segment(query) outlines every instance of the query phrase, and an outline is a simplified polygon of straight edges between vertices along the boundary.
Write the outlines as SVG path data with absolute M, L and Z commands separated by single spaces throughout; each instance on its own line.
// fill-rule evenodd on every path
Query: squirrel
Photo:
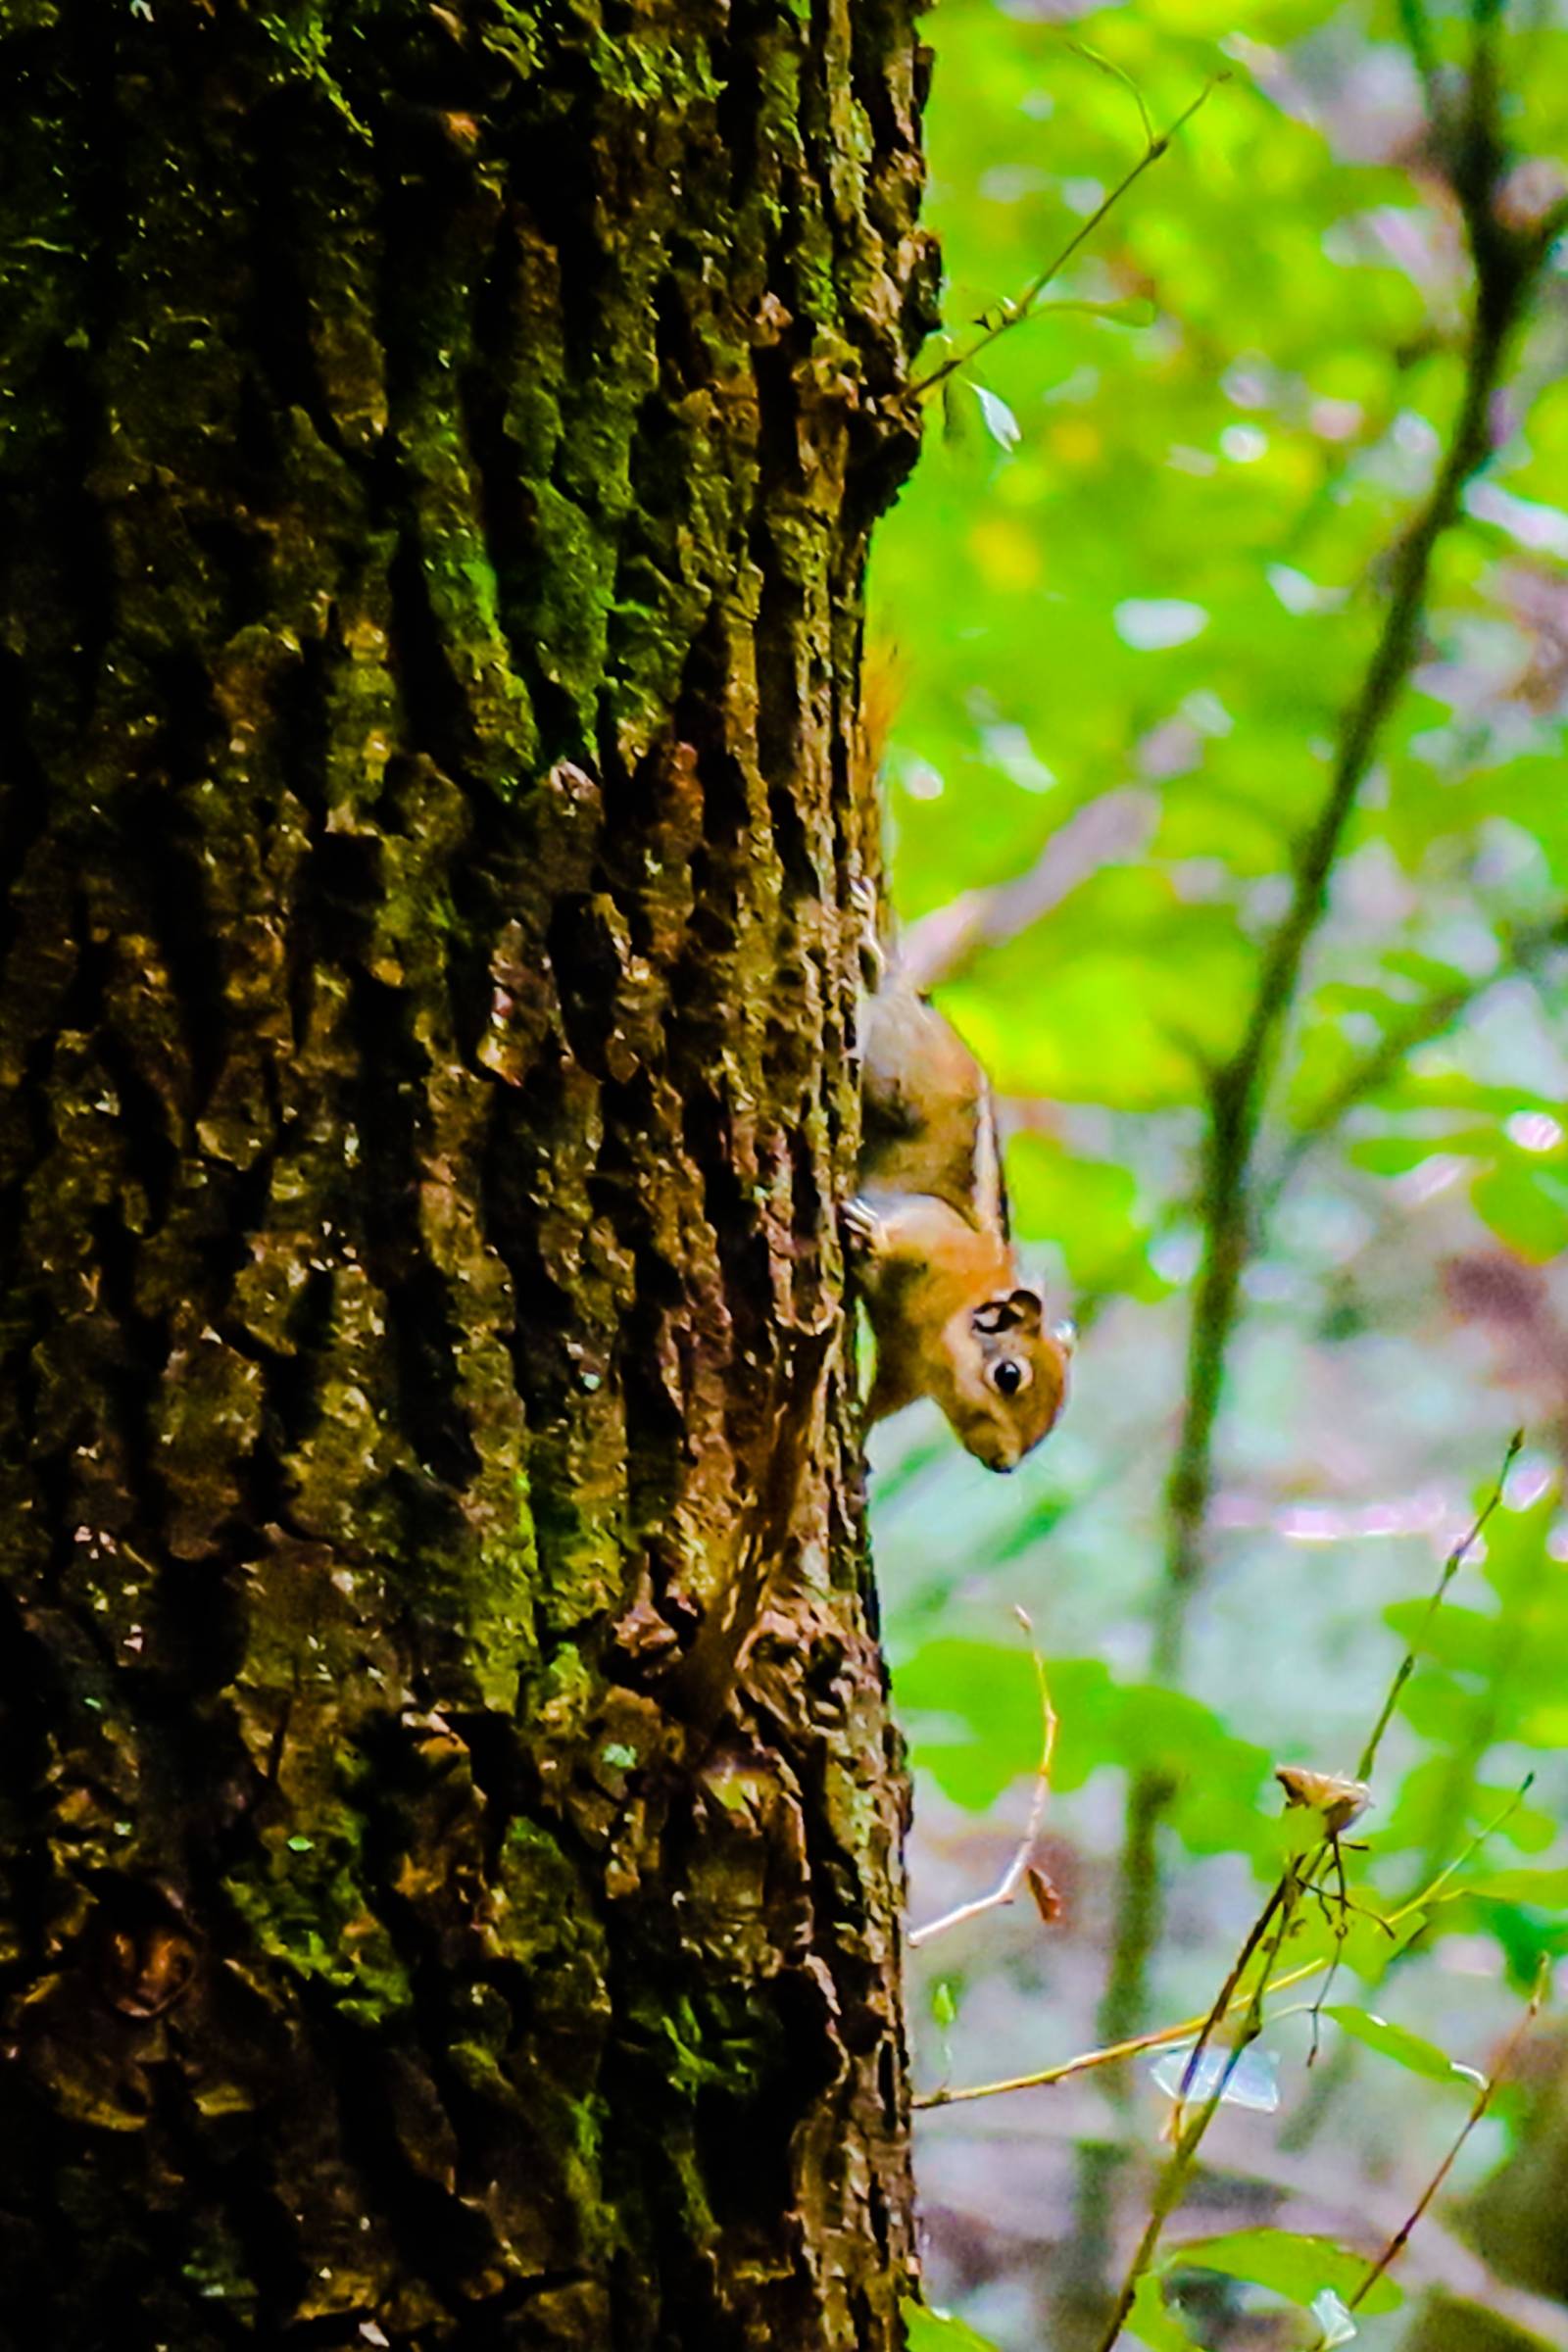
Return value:
M 862 1132 L 856 1198 L 843 1210 L 847 1238 L 859 1258 L 861 1286 L 876 1345 L 876 1370 L 866 1408 L 867 1426 L 926 1394 L 937 1400 L 963 1446 L 994 1471 L 1009 1471 L 1051 1432 L 1063 1405 L 1074 1334 L 1070 1321 L 1046 1326 L 1042 1296 L 1021 1283 L 1011 1241 L 992 1091 L 984 1070 L 950 1023 L 889 962 L 868 919 L 862 951 L 876 985 L 862 999 L 860 1028 Z M 865 913 L 868 894 L 855 893 Z

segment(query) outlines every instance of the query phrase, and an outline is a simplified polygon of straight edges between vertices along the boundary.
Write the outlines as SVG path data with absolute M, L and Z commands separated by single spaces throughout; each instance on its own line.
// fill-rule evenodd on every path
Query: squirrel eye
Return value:
M 1028 1386 L 1032 1375 L 1030 1365 L 1016 1359 L 1004 1357 L 989 1368 L 989 1377 L 996 1390 L 1004 1396 L 1012 1396 Z

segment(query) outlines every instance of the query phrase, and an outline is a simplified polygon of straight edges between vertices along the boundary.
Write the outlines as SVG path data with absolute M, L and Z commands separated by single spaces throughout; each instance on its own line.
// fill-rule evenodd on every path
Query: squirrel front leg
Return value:
M 917 1268 L 908 1240 L 899 1234 L 896 1222 L 859 1195 L 845 1203 L 842 1213 L 846 1242 L 858 1259 L 861 1291 L 875 1339 L 875 1377 L 863 1410 L 866 1428 L 916 1398 L 920 1389 L 900 1376 L 900 1368 L 906 1375 L 914 1361 L 907 1347 L 896 1349 L 893 1341 L 897 1290 Z

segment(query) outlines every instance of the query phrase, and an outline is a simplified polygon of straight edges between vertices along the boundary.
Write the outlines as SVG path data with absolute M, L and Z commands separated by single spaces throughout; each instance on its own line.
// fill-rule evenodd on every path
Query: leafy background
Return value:
M 1458 399 L 1467 270 L 1455 209 L 1435 167 L 1398 9 L 1294 0 L 1079 10 L 1069 0 L 946 0 L 934 19 L 930 220 L 943 237 L 951 333 L 1029 283 L 1142 152 L 1220 70 L 1230 76 L 1074 260 L 1047 307 L 930 398 L 926 452 L 874 555 L 871 621 L 896 682 L 886 768 L 894 896 L 908 943 L 995 1076 L 1010 1125 L 1009 1177 L 1023 1247 L 1085 1334 L 1063 1427 L 1011 1480 L 992 1478 L 920 1407 L 876 1433 L 872 1508 L 896 1695 L 918 1774 L 911 1910 L 918 1923 L 995 1883 L 1026 1819 L 1041 1721 L 1020 1605 L 1046 1656 L 1061 1728 L 1042 1852 L 1065 1910 L 1049 1928 L 1026 1901 L 940 1937 L 911 1961 L 923 2088 L 1021 2073 L 1205 2008 L 1277 1863 L 1275 1760 L 1348 1769 L 1448 1547 L 1524 1424 L 1504 1505 L 1429 1633 L 1380 1767 L 1361 1874 L 1387 1908 L 1418 1892 L 1533 1770 L 1535 1785 L 1393 1963 L 1376 1935 L 1356 1941 L 1376 1987 L 1348 1973 L 1312 2071 L 1303 2016 L 1270 2024 L 1278 2111 L 1224 2110 L 1172 2243 L 1273 2229 L 1372 2252 L 1406 2215 L 1464 2118 L 1472 2084 L 1512 2026 L 1539 1960 L 1568 1948 L 1568 1528 L 1559 1494 L 1568 1423 L 1568 276 L 1551 264 L 1491 418 L 1498 449 L 1439 549 L 1419 654 L 1342 848 L 1270 1095 L 1250 1189 L 1253 1240 L 1230 1350 L 1197 1581 L 1158 1677 L 1152 1627 L 1170 1616 L 1171 1473 L 1185 1391 L 1213 1068 L 1237 1048 L 1340 717 L 1365 672 L 1401 533 L 1430 484 Z M 1145 2061 L 927 2115 L 919 2142 L 932 2300 L 1004 2352 L 1094 2344 L 1094 2312 L 1145 2211 L 1169 2103 Z M 1401 2308 L 1355 2315 L 1362 2342 L 1433 2352 L 1568 2340 L 1568 2054 L 1548 2008 L 1399 2269 Z M 1325 2341 L 1302 2274 L 1275 2292 L 1256 2253 L 1230 2275 L 1222 2254 L 1175 2272 L 1143 2340 L 1265 2347 Z M 1568 148 L 1568 18 L 1514 0 L 1503 49 L 1517 204 L 1550 200 Z M 1127 1794 L 1139 1782 L 1167 1795 L 1149 1850 L 1126 1847 Z M 1371 2011 L 1421 2036 L 1425 2057 L 1363 2024 Z M 1433 12 L 1440 56 L 1464 25 Z

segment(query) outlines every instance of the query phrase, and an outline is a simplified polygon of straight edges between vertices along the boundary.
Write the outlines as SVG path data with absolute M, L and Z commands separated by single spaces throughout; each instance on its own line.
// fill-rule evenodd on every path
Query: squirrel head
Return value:
M 1043 1301 L 1037 1293 L 1020 1287 L 955 1315 L 945 1334 L 945 1377 L 934 1393 L 965 1448 L 995 1471 L 1010 1471 L 1052 1431 L 1063 1404 L 1074 1333 L 1067 1322 L 1045 1327 Z

